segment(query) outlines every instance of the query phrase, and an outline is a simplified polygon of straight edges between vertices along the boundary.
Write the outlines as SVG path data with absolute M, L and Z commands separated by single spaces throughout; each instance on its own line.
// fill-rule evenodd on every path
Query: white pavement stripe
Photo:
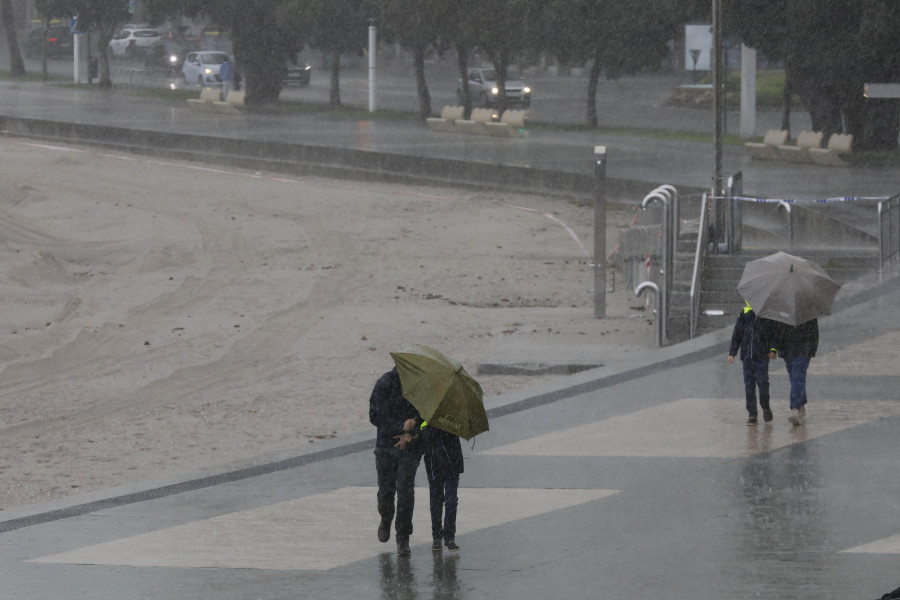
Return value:
M 376 508 L 376 487 L 347 487 L 336 490 L 111 541 L 35 559 L 27 562 L 50 563 L 171 567 L 299 570 L 326 570 L 396 550 L 393 541 L 381 545 L 375 537 L 379 519 Z M 457 536 L 470 532 L 597 500 L 615 494 L 618 490 L 578 489 L 460 488 Z M 416 488 L 417 508 L 414 521 L 413 545 L 431 543 L 427 488 Z
M 769 451 L 852 427 L 889 415 L 900 415 L 900 404 L 882 401 L 857 401 L 844 403 L 813 400 L 809 402 L 806 424 L 796 428 L 787 421 L 789 411 L 784 401 L 773 401 L 774 422 L 763 424 L 761 411 L 759 426 L 747 428 L 744 398 L 717 399 L 701 398 L 687 398 L 604 420 L 585 424 L 482 451 L 481 454 L 531 456 L 612 457 L 630 456 L 643 457 L 741 457 Z
M 892 554 L 900 554 L 900 534 L 870 543 L 862 545 L 842 551 L 846 553 Z

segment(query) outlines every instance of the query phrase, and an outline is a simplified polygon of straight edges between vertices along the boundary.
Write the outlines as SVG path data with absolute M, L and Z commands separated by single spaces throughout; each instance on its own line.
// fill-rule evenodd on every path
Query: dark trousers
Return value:
M 785 365 L 789 378 L 791 387 L 790 394 L 790 409 L 800 409 L 807 403 L 806 382 L 807 371 L 810 363 L 810 357 L 801 357 L 785 359 Z
M 769 408 L 770 397 L 769 392 L 769 377 L 768 373 L 769 359 L 759 361 L 751 360 L 746 360 L 742 361 L 743 367 L 743 375 L 745 387 L 746 408 L 749 415 L 753 416 L 757 416 L 756 392 L 757 386 L 759 390 L 759 401 L 760 405 L 764 410 Z
M 395 495 L 396 497 L 396 515 L 395 530 L 397 536 L 410 536 L 413 531 L 414 489 L 416 472 L 420 461 L 421 456 L 418 452 L 390 447 L 390 448 L 375 448 L 376 467 L 378 486 L 377 502 L 379 513 L 382 519 L 389 521 L 393 519 L 395 514 Z
M 425 462 L 429 485 L 430 497 L 430 508 L 433 539 L 442 539 L 446 541 L 455 539 L 456 527 L 456 519 L 458 504 L 458 494 L 459 474 L 455 473 L 451 474 L 435 473 L 430 462 L 426 460 Z

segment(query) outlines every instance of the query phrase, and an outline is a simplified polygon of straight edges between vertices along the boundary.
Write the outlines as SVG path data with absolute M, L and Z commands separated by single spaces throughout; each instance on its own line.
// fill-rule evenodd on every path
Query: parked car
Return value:
M 499 91 L 495 69 L 491 68 L 475 68 L 468 71 L 468 82 L 473 104 L 487 108 L 497 106 L 499 95 Z M 532 99 L 532 90 L 513 69 L 507 71 L 507 78 L 505 84 L 506 97 L 508 105 L 525 108 L 529 107 Z M 458 104 L 463 104 L 461 80 L 457 93 Z
M 176 41 L 164 39 L 148 49 L 145 56 L 145 67 L 163 70 L 173 75 L 178 74 L 189 52 L 188 46 L 183 43 Z
M 290 85 L 305 86 L 310 85 L 311 75 L 311 65 L 304 63 L 293 64 L 289 61 L 286 65 L 286 70 L 283 82 L 286 86 Z
M 142 55 L 161 40 L 161 35 L 156 29 L 122 29 L 109 43 L 108 48 L 112 55 L 116 57 L 123 57 L 134 58 Z
M 225 60 L 231 60 L 226 53 L 216 51 L 197 51 L 188 53 L 182 67 L 181 73 L 185 84 L 197 83 L 201 86 L 216 85 L 221 85 L 221 80 L 219 77 L 219 71 L 222 64 Z
M 24 44 L 24 53 L 26 57 L 41 56 L 42 47 L 46 47 L 46 53 L 48 57 L 71 57 L 73 53 L 73 37 L 69 28 L 65 26 L 52 26 L 45 32 L 44 26 L 39 26 L 28 31 Z

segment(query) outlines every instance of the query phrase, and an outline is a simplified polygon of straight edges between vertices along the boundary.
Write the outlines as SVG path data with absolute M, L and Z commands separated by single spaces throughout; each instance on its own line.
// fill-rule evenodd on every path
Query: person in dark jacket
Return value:
M 806 377 L 811 358 L 816 355 L 819 341 L 819 335 L 817 319 L 813 319 L 795 326 L 779 323 L 772 352 L 769 357 L 774 358 L 777 352 L 784 360 L 790 383 L 790 405 L 791 413 L 788 420 L 797 427 L 804 422 L 806 415 L 807 394 L 806 389 Z
M 433 544 L 431 550 L 440 551 L 442 543 L 451 551 L 460 551 L 455 541 L 459 476 L 464 470 L 464 463 L 460 439 L 457 435 L 429 426 L 425 422 L 421 428 L 424 460 L 429 486 Z
M 743 369 L 743 377 L 745 388 L 746 409 L 748 413 L 747 426 L 755 426 L 758 420 L 756 389 L 759 388 L 759 404 L 762 409 L 765 422 L 770 422 L 774 419 L 770 406 L 769 379 L 768 375 L 770 342 L 774 323 L 768 319 L 758 318 L 748 302 L 743 311 L 737 318 L 732 335 L 728 358 L 729 364 L 733 362 L 739 351 Z
M 377 428 L 375 455 L 378 486 L 377 501 L 378 510 L 381 518 L 378 530 L 378 541 L 387 542 L 390 538 L 390 527 L 395 515 L 395 495 L 396 499 L 396 519 L 395 526 L 398 555 L 406 556 L 410 555 L 409 538 L 413 531 L 414 489 L 416 473 L 421 457 L 421 445 L 419 439 L 419 427 L 422 421 L 415 407 L 403 396 L 399 374 L 395 368 L 381 376 L 377 381 L 370 396 L 369 419 Z

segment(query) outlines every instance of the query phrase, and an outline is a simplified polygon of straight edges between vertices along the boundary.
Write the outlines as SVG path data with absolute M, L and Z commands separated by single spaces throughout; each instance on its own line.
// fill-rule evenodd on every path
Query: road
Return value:
M 688 109 L 664 106 L 675 87 L 690 82 L 691 74 L 684 72 L 625 77 L 616 81 L 601 80 L 597 100 L 598 122 L 602 128 L 650 128 L 645 115 L 652 108 L 656 114 L 651 128 L 711 134 L 713 126 L 712 109 Z M 547 73 L 527 75 L 527 81 L 535 91 L 530 116 L 532 122 L 572 125 L 583 125 L 586 121 L 587 74 L 555 75 Z M 419 110 L 415 81 L 409 61 L 383 60 L 376 70 L 375 108 L 380 109 L 414 112 Z M 184 84 L 179 77 L 168 77 L 144 67 L 141 61 L 111 59 L 110 66 L 113 83 L 118 86 L 181 88 Z M 439 113 L 443 106 L 456 104 L 457 74 L 450 61 L 431 61 L 426 66 L 426 78 L 429 88 L 433 113 Z M 363 108 L 369 107 L 369 74 L 365 63 L 342 69 L 340 76 L 340 96 L 342 105 Z M 329 75 L 315 60 L 311 85 L 301 88 L 284 88 L 281 100 L 317 103 L 329 103 L 330 91 Z M 757 113 L 757 133 L 780 127 L 781 111 L 760 109 Z M 71 60 L 49 59 L 48 72 L 61 77 L 73 77 L 73 65 Z M 792 117 L 794 126 L 798 131 L 809 127 L 809 118 L 805 112 L 797 112 Z M 735 111 L 727 115 L 727 131 L 739 131 L 739 114 Z M 27 72 L 39 73 L 41 69 L 40 59 L 25 59 Z M 84 65 L 81 70 L 82 81 L 86 80 L 87 71 Z M 8 62 L 4 51 L 0 49 L 0 60 Z

